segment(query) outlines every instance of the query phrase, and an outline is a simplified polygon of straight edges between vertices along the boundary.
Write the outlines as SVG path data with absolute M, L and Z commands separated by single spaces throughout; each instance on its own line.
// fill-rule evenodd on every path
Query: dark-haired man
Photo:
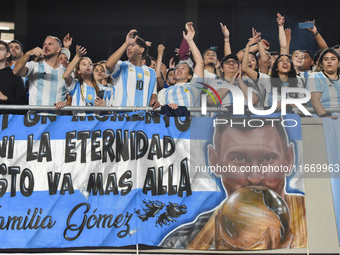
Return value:
M 148 47 L 143 39 L 134 34 L 138 31 L 133 29 L 127 34 L 126 39 L 122 46 L 109 57 L 106 63 L 107 74 L 112 75 L 114 88 L 114 98 L 110 105 L 115 106 L 152 106 L 155 108 L 159 106 L 157 99 L 157 92 L 156 75 L 154 70 L 142 64 L 142 59 L 148 52 Z M 120 59 L 123 55 L 125 51 L 129 61 L 120 61 Z
M 11 56 L 10 49 L 7 43 L 3 41 L 0 41 L 0 105 L 6 105 L 4 104 L 13 105 L 23 105 L 27 104 L 26 93 L 25 88 L 24 90 L 23 82 L 21 78 L 14 75 L 12 69 L 6 65 L 6 59 Z M 11 113 L 10 111 L 0 111 L 0 114 Z
M 216 75 L 216 71 L 215 68 L 217 64 L 218 59 L 217 58 L 217 54 L 214 48 L 208 48 L 203 52 L 202 56 L 204 63 L 204 77 L 207 79 L 215 79 Z
M 23 47 L 21 43 L 17 40 L 13 40 L 9 43 L 10 51 L 10 52 L 12 56 L 12 69 L 13 69 L 17 61 L 24 55 L 23 51 Z
M 215 174 L 221 177 L 222 184 L 228 196 L 233 198 L 224 202 L 214 211 L 202 214 L 193 222 L 179 228 L 167 236 L 159 246 L 177 248 L 200 249 L 250 250 L 255 249 L 296 248 L 306 247 L 307 238 L 304 199 L 302 195 L 288 194 L 285 189 L 286 181 L 286 175 L 290 174 L 295 161 L 293 143 L 288 144 L 287 134 L 281 124 L 280 119 L 257 119 L 262 121 L 263 125 L 253 120 L 249 126 L 250 118 L 242 118 L 232 119 L 224 119 L 225 123 L 216 125 L 213 145 L 209 145 L 208 150 L 209 165 L 216 168 Z M 265 197 L 269 192 L 275 195 L 266 197 L 264 209 L 258 209 L 259 204 L 254 200 L 244 201 L 237 201 L 238 197 L 233 195 L 246 187 L 251 187 L 257 193 L 263 193 Z M 228 221 L 233 216 L 242 218 L 246 224 L 243 229 L 238 222 L 230 221 L 221 226 L 216 219 L 223 217 Z M 232 203 L 235 215 L 223 215 L 223 209 L 225 205 L 231 207 Z M 267 224 L 274 221 L 279 221 L 276 227 Z M 253 166 L 261 167 L 261 171 L 251 170 Z M 281 213 L 270 214 L 278 209 Z M 215 236 L 222 231 L 227 234 Z M 268 214 L 265 213 L 266 207 L 270 209 Z M 227 166 L 231 171 L 223 170 Z M 269 172 L 270 166 L 275 170 Z M 267 218 L 263 215 L 272 216 Z M 282 219 L 287 220 L 282 223 Z M 283 215 L 286 209 L 285 217 Z

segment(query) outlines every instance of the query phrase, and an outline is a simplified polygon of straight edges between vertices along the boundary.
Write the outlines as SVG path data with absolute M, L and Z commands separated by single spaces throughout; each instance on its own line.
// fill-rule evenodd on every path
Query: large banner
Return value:
M 303 184 L 298 167 L 302 161 L 301 127 L 299 118 L 293 115 L 284 118 L 242 119 L 243 127 L 237 127 L 236 120 L 225 118 L 176 118 L 139 112 L 135 113 L 96 117 L 0 115 L 0 248 L 56 248 L 79 247 L 114 247 L 138 244 L 174 248 L 195 249 L 242 250 L 306 247 L 306 238 Z

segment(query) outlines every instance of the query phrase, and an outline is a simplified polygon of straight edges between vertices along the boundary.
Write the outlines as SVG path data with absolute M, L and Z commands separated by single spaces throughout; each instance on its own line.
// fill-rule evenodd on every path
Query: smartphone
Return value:
M 314 26 L 313 22 L 301 22 L 299 23 L 298 24 L 298 28 L 301 29 L 313 28 Z
M 97 96 L 101 99 L 103 99 L 104 95 L 104 90 L 100 90 L 97 92 Z

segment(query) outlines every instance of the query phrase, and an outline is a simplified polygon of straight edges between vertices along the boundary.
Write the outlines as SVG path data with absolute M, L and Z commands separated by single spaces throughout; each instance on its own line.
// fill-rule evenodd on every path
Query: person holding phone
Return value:
M 325 49 L 329 48 L 326 42 L 319 32 L 316 26 L 315 25 L 315 20 L 311 21 L 307 21 L 303 22 L 298 25 L 300 29 L 306 29 L 311 33 L 315 40 L 318 46 L 319 50 Z M 304 60 L 302 66 L 299 67 L 299 71 L 303 76 L 306 80 L 307 79 L 309 75 L 309 73 L 317 63 L 315 62 L 317 61 L 313 61 L 313 56 L 310 52 L 306 50 L 301 50 L 304 55 Z M 307 25 L 302 25 L 305 24 Z
M 76 47 L 76 54 L 75 56 L 65 71 L 64 76 L 65 81 L 68 87 L 68 94 L 72 96 L 72 106 L 105 106 L 110 105 L 110 99 L 108 95 L 109 94 L 106 87 L 100 84 L 97 84 L 93 74 L 93 66 L 92 62 L 90 58 L 84 56 L 87 52 L 85 48 L 78 45 Z M 67 104 L 63 102 L 59 102 L 56 106 L 57 110 L 63 107 Z M 71 76 L 74 69 L 74 73 L 75 79 Z
M 297 79 L 296 73 L 293 62 L 288 54 L 286 39 L 283 26 L 285 21 L 284 17 L 277 13 L 277 21 L 279 29 L 280 49 L 281 47 L 280 54 L 274 63 L 272 68 L 272 72 L 270 76 L 256 71 L 249 67 L 247 59 L 248 59 L 250 46 L 261 41 L 261 33 L 257 32 L 253 29 L 253 37 L 249 39 L 249 41 L 245 47 L 244 58 L 242 62 L 242 71 L 249 77 L 254 81 L 256 81 L 259 89 L 260 95 L 260 106 L 267 107 L 271 107 L 273 104 L 273 88 L 277 88 L 278 97 L 278 101 L 276 109 L 278 111 L 281 107 L 281 87 L 295 87 L 304 88 L 301 80 Z M 286 98 L 294 98 L 303 97 L 303 95 L 298 93 L 290 93 Z

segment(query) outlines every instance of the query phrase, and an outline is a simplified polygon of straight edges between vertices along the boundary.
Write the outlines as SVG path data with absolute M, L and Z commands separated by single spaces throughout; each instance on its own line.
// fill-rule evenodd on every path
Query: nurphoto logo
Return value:
M 311 94 L 309 90 L 303 88 L 293 87 L 281 87 L 281 95 L 285 95 L 294 93 L 297 94 L 301 93 L 306 96 L 302 98 L 286 98 L 286 96 L 281 96 L 281 114 L 286 116 L 286 105 L 295 105 L 303 114 L 307 116 L 311 116 L 311 113 L 302 105 L 309 101 L 311 97 Z M 255 108 L 252 103 L 253 88 L 248 87 L 248 110 L 255 115 L 260 115 L 264 116 L 274 113 L 277 107 L 278 99 L 278 90 L 276 87 L 272 88 L 272 93 L 273 99 L 272 103 L 271 108 L 264 110 L 260 110 Z M 223 88 L 228 88 L 232 94 L 233 98 L 233 115 L 244 115 L 244 96 L 242 90 L 238 86 L 232 85 L 224 85 Z M 218 106 L 211 92 L 206 94 L 201 94 L 202 103 L 201 110 L 201 115 L 206 115 L 207 111 L 207 97 L 208 95 L 213 98 L 216 106 Z M 212 90 L 218 98 L 222 106 L 221 100 L 216 90 Z M 211 88 L 211 86 L 205 84 L 203 85 Z

